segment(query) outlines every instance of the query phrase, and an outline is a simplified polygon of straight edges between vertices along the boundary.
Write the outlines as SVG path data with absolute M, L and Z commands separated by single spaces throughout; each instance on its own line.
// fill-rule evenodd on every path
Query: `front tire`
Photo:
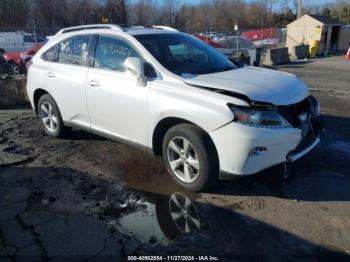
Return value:
M 215 184 L 218 178 L 219 169 L 218 166 L 218 157 L 214 146 L 210 138 L 203 130 L 196 126 L 191 124 L 179 124 L 169 129 L 165 135 L 162 146 L 163 160 L 169 173 L 175 181 L 187 190 L 192 191 L 202 191 Z
M 53 98 L 48 94 L 44 94 L 46 95 L 41 96 L 38 103 L 38 114 L 42 124 L 44 130 L 46 134 L 52 137 L 59 138 L 64 136 L 66 130 L 62 120 L 60 112 L 58 107 L 56 103 Z

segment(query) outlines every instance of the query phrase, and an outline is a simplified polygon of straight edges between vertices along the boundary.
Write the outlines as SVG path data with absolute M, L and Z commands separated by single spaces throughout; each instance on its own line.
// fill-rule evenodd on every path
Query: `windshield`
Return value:
M 190 74 L 196 75 L 201 74 L 206 74 L 231 70 L 237 68 L 234 64 L 229 61 L 226 57 L 205 43 L 191 36 L 183 34 L 151 34 L 147 35 L 136 35 L 135 38 L 139 40 L 152 55 L 167 69 L 173 73 L 182 76 Z

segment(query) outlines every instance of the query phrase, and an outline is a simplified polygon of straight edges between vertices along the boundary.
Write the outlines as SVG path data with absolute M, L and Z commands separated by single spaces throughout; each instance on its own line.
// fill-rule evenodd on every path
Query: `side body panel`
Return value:
M 137 144 L 147 146 L 147 120 L 148 110 L 147 101 L 149 89 L 149 85 L 142 87 L 137 85 L 137 78 L 124 72 L 119 72 L 90 68 L 87 83 L 91 81 L 96 81 L 99 86 L 86 85 L 87 99 L 88 108 L 91 121 L 91 128 L 100 132 L 106 133 Z

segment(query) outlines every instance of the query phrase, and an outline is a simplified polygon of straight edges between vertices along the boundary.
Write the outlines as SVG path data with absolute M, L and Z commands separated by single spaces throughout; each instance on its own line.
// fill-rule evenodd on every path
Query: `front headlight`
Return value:
M 238 122 L 238 123 L 254 127 L 263 128 L 287 128 L 291 127 L 288 121 L 283 118 L 280 114 L 274 111 L 266 110 L 256 110 L 248 108 L 247 109 L 243 108 L 238 108 L 233 106 L 229 106 L 234 115 L 234 121 Z

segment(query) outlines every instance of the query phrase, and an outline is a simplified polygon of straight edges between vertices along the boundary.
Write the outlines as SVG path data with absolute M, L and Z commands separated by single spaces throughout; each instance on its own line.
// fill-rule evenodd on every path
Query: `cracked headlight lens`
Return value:
M 262 110 L 254 110 L 247 108 L 248 109 L 242 108 L 238 108 L 233 106 L 229 106 L 234 115 L 234 121 L 249 126 L 261 128 L 287 128 L 292 127 L 287 120 L 283 118 L 280 114 L 274 111 Z

